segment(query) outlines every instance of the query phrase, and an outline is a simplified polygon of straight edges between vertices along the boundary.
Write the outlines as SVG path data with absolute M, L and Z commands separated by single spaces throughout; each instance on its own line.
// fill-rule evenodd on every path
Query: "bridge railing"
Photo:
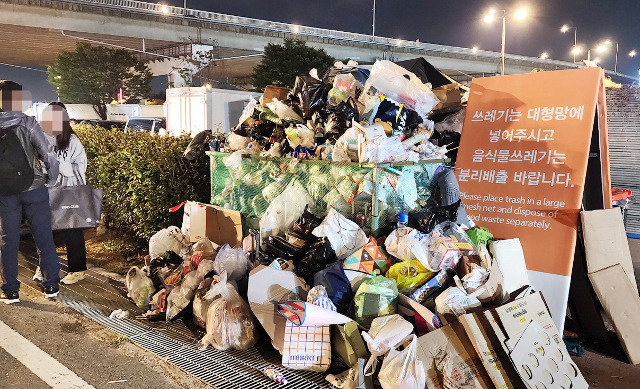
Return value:
M 156 15 L 182 19 L 195 20 L 222 25 L 235 26 L 260 31 L 301 36 L 332 41 L 378 46 L 384 49 L 394 48 L 415 50 L 419 52 L 460 56 L 472 59 L 474 58 L 499 61 L 501 53 L 481 50 L 474 51 L 469 48 L 456 47 L 391 38 L 327 29 L 318 28 L 293 24 L 229 15 L 225 14 L 133 0 L 51 0 L 56 2 L 86 5 L 92 5 L 117 10 L 127 10 L 131 12 Z M 536 68 L 538 63 L 540 67 L 571 68 L 576 67 L 575 64 L 564 61 L 537 58 L 511 54 L 506 54 L 508 61 L 525 62 Z M 606 70 L 607 75 L 613 75 L 627 79 L 636 80 L 636 78 Z
M 58 0 L 63 2 L 81 4 L 91 4 L 120 10 L 125 9 L 136 12 L 197 20 L 279 33 L 312 37 L 316 38 L 389 47 L 394 47 L 434 52 L 500 59 L 500 53 L 479 50 L 475 52 L 471 49 L 467 48 L 456 47 L 391 38 L 327 29 L 243 17 L 167 5 L 131 0 Z M 516 59 L 529 60 L 532 58 L 521 56 L 509 55 L 509 58 Z

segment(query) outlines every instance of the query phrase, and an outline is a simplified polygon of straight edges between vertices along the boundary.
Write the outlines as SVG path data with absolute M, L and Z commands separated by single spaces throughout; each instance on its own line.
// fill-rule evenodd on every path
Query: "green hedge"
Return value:
M 182 212 L 169 213 L 168 209 L 186 200 L 192 200 L 208 203 L 210 198 L 209 158 L 204 155 L 191 163 L 181 156 L 191 139 L 187 136 L 175 137 L 162 137 L 144 132 L 126 134 L 116 129 L 106 129 L 89 125 L 78 125 L 73 128 L 83 144 L 88 158 L 87 181 L 94 186 L 104 190 L 103 212 L 107 213 L 110 225 L 138 239 L 142 245 L 157 231 L 170 225 L 181 226 Z

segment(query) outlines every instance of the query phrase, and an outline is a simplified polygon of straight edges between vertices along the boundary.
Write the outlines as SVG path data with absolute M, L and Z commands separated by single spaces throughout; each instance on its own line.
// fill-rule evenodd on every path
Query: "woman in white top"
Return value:
M 55 186 L 72 186 L 85 184 L 85 174 L 87 167 L 87 158 L 83 147 L 78 137 L 72 130 L 67 112 L 63 103 L 55 102 L 44 108 L 42 115 L 42 127 L 57 155 L 60 165 L 60 172 Z M 63 239 L 67 249 L 68 273 L 60 282 L 67 284 L 72 284 L 81 280 L 85 277 L 84 273 L 87 269 L 86 260 L 86 249 L 83 229 L 55 230 L 55 234 Z M 38 279 L 40 272 L 38 267 L 33 279 Z

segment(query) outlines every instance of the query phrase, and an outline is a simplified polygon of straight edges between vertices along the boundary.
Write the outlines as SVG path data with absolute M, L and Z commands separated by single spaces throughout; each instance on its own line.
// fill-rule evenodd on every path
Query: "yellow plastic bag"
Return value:
M 400 293 L 408 293 L 412 292 L 425 283 L 437 273 L 432 272 L 427 269 L 417 260 L 412 259 L 403 261 L 392 266 L 391 267 L 386 274 L 386 277 L 396 280 L 397 286 Z

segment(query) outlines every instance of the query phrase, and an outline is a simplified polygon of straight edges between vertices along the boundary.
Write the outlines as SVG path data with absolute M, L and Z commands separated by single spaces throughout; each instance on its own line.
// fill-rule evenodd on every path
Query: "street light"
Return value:
M 607 49 L 606 45 L 605 44 L 601 44 L 593 48 L 593 50 L 594 50 L 598 53 L 604 53 Z M 588 49 L 587 52 L 587 60 L 590 61 L 591 61 L 591 51 L 592 49 Z
M 161 12 L 166 15 L 167 14 L 169 13 L 169 9 L 166 5 L 162 5 L 161 8 Z
M 549 56 L 547 52 L 543 52 L 542 54 L 541 52 L 540 58 L 544 60 L 544 59 L 548 59 Z
M 478 49 L 478 46 L 473 46 L 472 49 L 472 51 L 474 54 L 477 53 Z
M 504 75 L 505 61 L 505 47 L 506 25 L 506 17 L 507 15 L 505 10 L 497 11 L 491 8 L 490 10 L 483 19 L 485 23 L 491 23 L 496 20 L 498 12 L 502 12 L 502 16 L 500 16 L 502 19 L 502 33 L 501 56 L 501 75 Z M 518 20 L 524 19 L 527 15 L 527 10 L 523 8 L 518 10 L 514 13 L 514 17 Z
M 618 54 L 619 48 L 619 44 L 616 40 L 615 42 L 616 46 L 615 63 L 614 68 L 614 72 L 617 72 Z M 611 45 L 613 42 L 611 40 L 607 39 L 605 42 L 606 45 Z
M 635 57 L 637 54 L 636 50 L 632 50 L 627 54 L 631 57 Z
M 566 24 L 562 26 L 560 30 L 563 33 L 565 33 L 572 29 L 574 30 L 574 48 L 578 47 L 577 46 L 577 27 L 566 25 L 568 24 Z M 573 60 L 575 64 L 576 62 L 576 53 L 574 53 Z

